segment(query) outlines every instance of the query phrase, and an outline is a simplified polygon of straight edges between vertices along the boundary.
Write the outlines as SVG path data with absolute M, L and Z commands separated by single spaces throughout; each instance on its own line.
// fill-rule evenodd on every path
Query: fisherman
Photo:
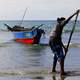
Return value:
M 36 29 L 37 33 L 37 35 L 33 38 L 35 39 L 35 43 L 39 44 L 41 36 L 43 35 L 44 36 L 45 35 L 45 31 L 42 29 Z M 36 40 L 36 38 L 37 38 L 37 39 Z
M 61 17 L 61 18 L 57 18 L 57 24 L 54 31 L 54 29 L 52 30 L 50 35 L 49 45 L 53 53 L 54 53 L 54 58 L 53 58 L 54 60 L 53 60 L 53 68 L 52 68 L 52 72 L 56 72 L 55 68 L 56 68 L 56 65 L 58 60 L 60 62 L 60 68 L 61 68 L 61 75 L 65 75 L 65 72 L 64 72 L 64 58 L 65 58 L 65 54 L 68 50 L 64 45 L 62 41 L 62 38 L 61 39 L 62 32 L 65 25 L 71 20 L 72 17 L 78 14 L 80 12 L 80 10 L 78 10 L 72 15 L 69 18 L 66 19 L 64 17 Z M 63 52 L 63 51 L 65 51 Z M 64 53 L 65 52 L 65 53 Z

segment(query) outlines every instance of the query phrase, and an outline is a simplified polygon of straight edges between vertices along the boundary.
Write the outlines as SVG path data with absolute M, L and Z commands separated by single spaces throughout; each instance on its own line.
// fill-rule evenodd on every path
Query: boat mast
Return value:
M 19 26 L 21 26 L 25 16 L 26 12 L 28 9 L 29 8 L 26 8 L 24 14 L 20 23 Z

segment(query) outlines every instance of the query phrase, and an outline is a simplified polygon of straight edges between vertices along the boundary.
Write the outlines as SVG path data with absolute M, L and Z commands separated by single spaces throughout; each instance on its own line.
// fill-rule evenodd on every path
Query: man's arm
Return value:
M 80 10 L 78 10 L 66 20 L 65 21 L 62 25 L 65 26 L 71 19 L 71 18 L 80 12 Z

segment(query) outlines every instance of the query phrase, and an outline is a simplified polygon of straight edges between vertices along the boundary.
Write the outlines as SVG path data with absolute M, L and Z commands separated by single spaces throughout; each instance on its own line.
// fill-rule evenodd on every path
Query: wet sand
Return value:
M 57 72 L 58 73 L 52 73 L 46 70 L 37 70 L 29 71 L 29 69 L 27 73 L 27 71 L 23 71 L 19 72 L 18 71 L 14 72 L 15 71 L 11 72 L 13 71 L 9 72 L 11 71 L 8 72 L 0 73 L 0 80 L 80 80 L 80 71 L 65 71 L 69 74 L 63 76 L 59 75 L 61 74 Z

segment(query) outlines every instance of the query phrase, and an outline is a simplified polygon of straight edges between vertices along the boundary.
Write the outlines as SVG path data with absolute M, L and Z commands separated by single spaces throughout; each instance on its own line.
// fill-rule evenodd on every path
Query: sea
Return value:
M 67 55 L 65 61 L 65 71 L 70 73 L 68 74 L 70 75 L 63 77 L 59 75 L 61 74 L 52 74 L 51 72 L 53 64 L 53 57 L 54 55 L 51 50 L 49 46 L 44 44 L 48 44 L 49 40 L 50 33 L 52 29 L 56 26 L 56 20 L 26 20 L 22 22 L 23 21 L 13 20 L 2 20 L 4 21 L 0 21 L 0 80 L 80 80 L 80 21 L 77 21 L 75 27 L 75 29 L 72 36 L 70 44 Z M 44 25 L 39 28 L 43 29 L 45 31 L 45 35 L 41 37 L 40 44 L 25 44 L 17 42 L 13 39 L 15 39 L 13 33 L 7 30 L 6 26 L 3 24 L 7 24 L 11 27 L 18 25 L 22 26 L 26 28 L 30 28 L 34 26 L 37 27 L 42 24 Z M 72 29 L 74 25 L 74 21 L 71 21 L 64 27 L 62 35 L 62 40 L 65 45 L 66 46 L 68 42 L 71 32 Z M 58 61 L 56 68 L 58 72 L 59 70 L 60 72 L 60 66 Z

